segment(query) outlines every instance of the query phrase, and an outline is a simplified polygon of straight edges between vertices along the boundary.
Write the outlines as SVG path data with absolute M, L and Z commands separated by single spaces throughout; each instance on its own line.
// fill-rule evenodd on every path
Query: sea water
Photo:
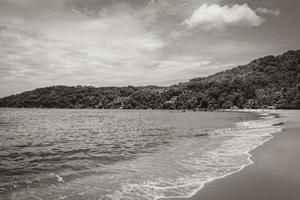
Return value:
M 225 112 L 194 112 L 146 110 L 103 110 L 39 109 L 11 109 L 1 108 L 0 113 L 0 199 L 36 199 L 49 200 L 53 199 L 130 200 L 153 200 L 161 198 L 178 197 L 189 197 L 202 188 L 205 183 L 225 176 L 240 170 L 252 163 L 249 151 L 270 139 L 272 133 L 279 132 L 282 128 L 282 119 L 273 115 L 265 114 Z

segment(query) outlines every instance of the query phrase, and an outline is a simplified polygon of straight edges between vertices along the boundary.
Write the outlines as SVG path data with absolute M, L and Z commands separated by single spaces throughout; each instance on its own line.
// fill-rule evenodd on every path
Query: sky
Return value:
M 206 76 L 240 65 L 246 64 L 254 59 L 268 55 L 277 55 L 289 50 L 300 49 L 300 0 L 295 0 L 0 0 L 0 97 L 38 88 L 55 85 L 66 85 L 70 86 L 85 85 L 99 87 L 104 86 L 153 85 L 166 86 L 189 80 L 193 78 Z

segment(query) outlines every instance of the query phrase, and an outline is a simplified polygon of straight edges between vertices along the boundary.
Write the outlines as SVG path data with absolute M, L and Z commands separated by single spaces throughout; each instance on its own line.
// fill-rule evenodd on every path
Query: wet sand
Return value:
M 221 179 L 218 179 L 208 183 L 191 198 L 184 198 L 190 200 L 300 200 L 300 111 L 275 111 L 275 113 L 279 113 L 281 117 L 287 118 L 286 126 L 282 132 L 273 134 L 274 138 L 249 153 L 253 154 L 251 158 L 255 163 L 246 167 L 241 171 L 240 171 Z M 176 200 L 184 200 L 181 198 L 176 198 Z

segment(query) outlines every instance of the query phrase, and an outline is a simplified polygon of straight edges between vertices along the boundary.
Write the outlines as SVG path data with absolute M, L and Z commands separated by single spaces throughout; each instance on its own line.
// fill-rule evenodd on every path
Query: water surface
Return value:
M 280 126 L 271 126 L 279 120 L 269 115 L 259 119 L 258 115 L 249 113 L 195 112 L 136 110 L 82 110 L 60 109 L 0 109 L 0 199 L 7 199 L 127 199 L 151 200 L 163 197 L 189 196 L 199 189 L 206 182 L 233 172 L 250 163 L 248 151 L 271 137 L 269 133 L 280 131 Z

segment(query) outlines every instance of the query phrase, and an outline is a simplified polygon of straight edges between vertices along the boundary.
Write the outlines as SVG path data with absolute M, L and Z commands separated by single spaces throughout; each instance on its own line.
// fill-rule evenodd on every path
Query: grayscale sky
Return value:
M 291 49 L 300 49 L 300 0 L 294 0 L 0 0 L 0 97 L 40 87 L 55 85 L 91 85 L 95 86 L 160 85 L 169 85 L 188 80 L 195 77 L 206 76 L 241 64 L 245 64 L 256 58 L 271 54 L 277 55 Z

